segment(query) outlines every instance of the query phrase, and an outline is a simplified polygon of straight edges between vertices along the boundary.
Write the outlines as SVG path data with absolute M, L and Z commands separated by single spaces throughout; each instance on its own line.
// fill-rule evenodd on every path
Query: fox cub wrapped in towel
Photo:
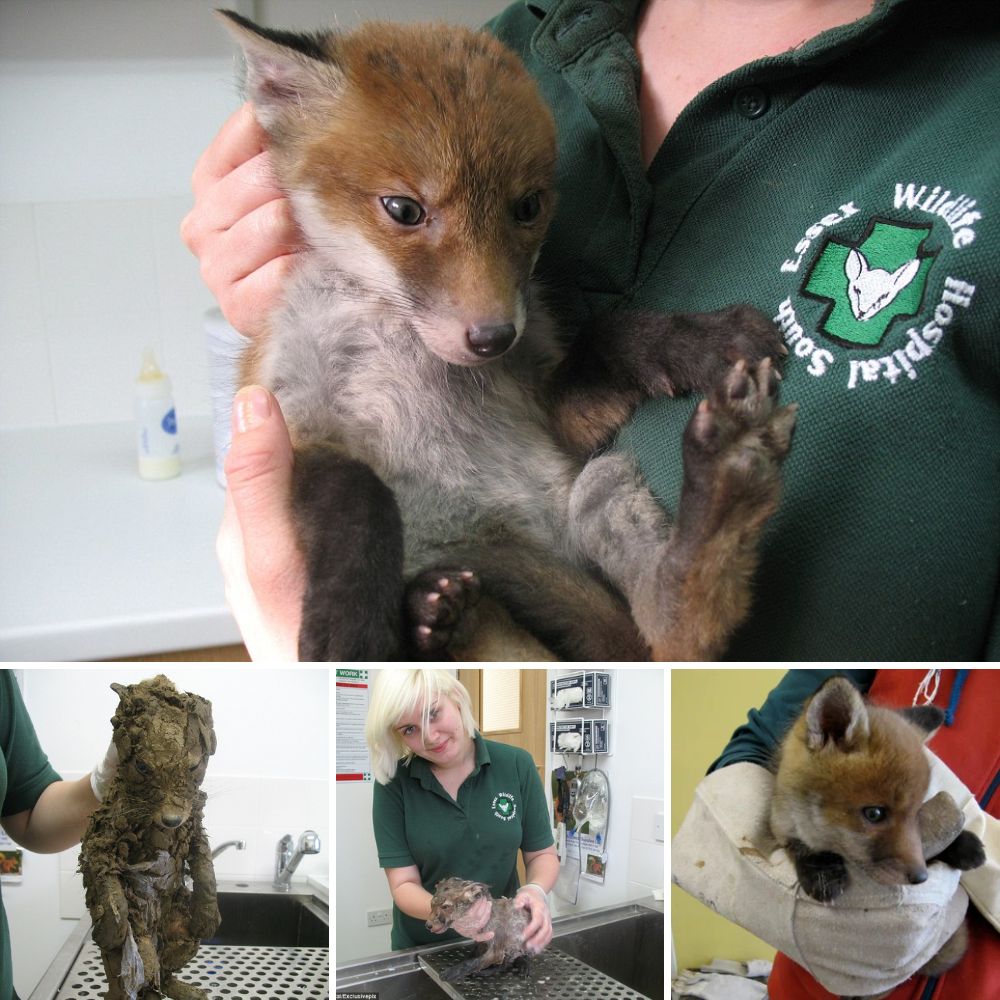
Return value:
M 774 836 L 791 854 L 802 890 L 817 901 L 828 902 L 838 899 L 850 882 L 852 868 L 885 885 L 921 884 L 928 879 L 927 864 L 938 861 L 960 870 L 971 870 L 985 863 L 984 844 L 971 832 L 962 830 L 962 814 L 944 791 L 925 803 L 931 769 L 922 747 L 944 721 L 944 712 L 931 705 L 897 711 L 867 704 L 848 679 L 834 676 L 815 693 L 784 740 L 779 753 L 770 822 Z M 946 970 L 960 961 L 967 947 L 967 929 L 964 923 L 919 972 L 930 977 Z
M 571 659 L 704 659 L 716 656 L 747 611 L 759 530 L 779 502 L 779 466 L 789 447 L 795 408 L 778 408 L 774 362 L 784 350 L 772 322 L 746 306 L 702 316 L 610 314 L 561 344 L 530 277 L 554 207 L 555 130 L 551 114 L 519 59 L 491 36 L 456 27 L 368 23 L 351 32 L 302 35 L 262 29 L 231 12 L 221 13 L 247 56 L 247 91 L 269 140 L 273 169 L 289 196 L 308 249 L 266 334 L 248 352 L 242 378 L 275 391 L 296 446 L 292 505 L 308 576 L 298 650 L 302 659 L 377 659 L 412 654 L 440 656 L 461 639 L 463 614 L 483 591 L 558 655 Z M 673 523 L 649 494 L 628 455 L 598 452 L 646 395 L 695 391 L 707 392 L 684 434 L 684 489 Z

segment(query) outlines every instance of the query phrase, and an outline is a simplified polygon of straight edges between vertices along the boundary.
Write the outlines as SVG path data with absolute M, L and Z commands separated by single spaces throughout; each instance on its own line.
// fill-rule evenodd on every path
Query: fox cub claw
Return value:
M 445 651 L 470 610 L 478 603 L 481 595 L 481 584 L 475 573 L 465 568 L 436 568 L 418 574 L 407 586 L 404 605 L 411 648 L 418 658 L 439 658 Z
M 720 385 L 699 405 L 687 426 L 684 438 L 685 480 L 700 498 L 700 513 L 705 519 L 700 528 L 707 534 L 715 532 L 737 507 L 743 508 L 745 516 L 738 520 L 746 528 L 758 526 L 776 509 L 780 490 L 779 466 L 789 452 L 796 419 L 797 404 L 777 408 L 779 378 L 769 357 L 754 366 L 741 359 L 731 367 Z

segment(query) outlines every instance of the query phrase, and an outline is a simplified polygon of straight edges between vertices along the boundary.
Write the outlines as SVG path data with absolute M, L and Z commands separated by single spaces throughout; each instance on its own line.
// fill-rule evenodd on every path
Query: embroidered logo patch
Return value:
M 509 793 L 503 792 L 497 794 L 493 800 L 492 805 L 493 814 L 497 818 L 505 822 L 513 820 L 516 814 L 517 809 L 516 802 L 513 795 Z
M 962 276 L 959 253 L 976 240 L 976 225 L 983 217 L 974 198 L 964 194 L 954 197 L 947 187 L 899 181 L 879 199 L 882 211 L 865 211 L 865 205 L 851 199 L 809 225 L 779 269 L 785 275 L 805 275 L 778 305 L 774 319 L 789 350 L 805 364 L 804 372 L 814 378 L 832 378 L 848 390 L 909 384 L 934 368 L 933 357 L 952 324 L 961 322 L 962 313 L 973 308 L 976 287 Z M 857 224 L 867 217 L 867 223 L 860 233 Z
M 877 219 L 872 222 L 864 239 L 855 246 L 829 237 L 802 286 L 804 295 L 827 301 L 829 308 L 821 324 L 821 331 L 847 345 L 874 346 L 880 343 L 889 325 L 897 318 L 915 316 L 920 310 L 929 271 L 937 254 L 921 252 L 921 246 L 930 234 L 931 226 L 908 226 Z

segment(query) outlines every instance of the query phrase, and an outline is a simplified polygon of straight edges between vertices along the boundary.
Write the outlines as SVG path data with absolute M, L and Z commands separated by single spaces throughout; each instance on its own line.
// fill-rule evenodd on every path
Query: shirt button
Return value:
M 733 107 L 739 114 L 748 119 L 756 119 L 765 113 L 769 106 L 769 99 L 766 93 L 762 88 L 755 86 L 748 86 L 736 91 L 733 100 Z

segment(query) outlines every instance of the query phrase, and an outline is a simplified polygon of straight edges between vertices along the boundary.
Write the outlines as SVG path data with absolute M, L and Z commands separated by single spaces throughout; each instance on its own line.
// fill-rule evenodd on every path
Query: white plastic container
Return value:
M 176 477 L 181 471 L 176 415 L 170 379 L 159 369 L 152 348 L 146 348 L 143 355 L 142 366 L 136 382 L 135 401 L 139 474 L 143 479 L 158 480 Z
M 222 488 L 226 487 L 224 464 L 231 442 L 231 410 L 234 396 L 239 387 L 238 380 L 240 359 L 251 342 L 232 327 L 224 318 L 218 307 L 207 310 L 204 316 L 212 407 L 213 435 L 217 481 Z

